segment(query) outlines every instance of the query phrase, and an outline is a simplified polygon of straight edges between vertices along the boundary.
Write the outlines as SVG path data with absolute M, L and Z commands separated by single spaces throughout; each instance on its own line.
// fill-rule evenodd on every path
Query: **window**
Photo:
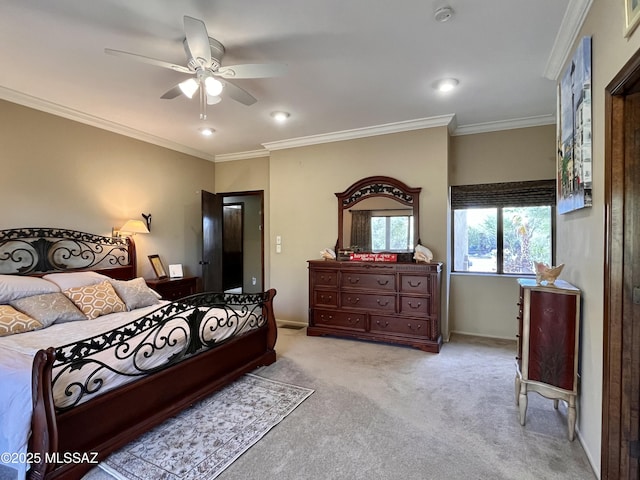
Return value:
M 413 249 L 413 217 L 410 215 L 394 215 L 390 214 L 384 215 L 378 215 L 374 212 L 371 218 L 371 242 L 373 251 L 404 251 Z
M 458 186 L 451 187 L 451 202 L 453 214 L 453 271 L 490 272 L 502 274 L 534 274 L 534 261 L 551 265 L 553 261 L 553 242 L 555 195 L 555 181 L 544 181 Z

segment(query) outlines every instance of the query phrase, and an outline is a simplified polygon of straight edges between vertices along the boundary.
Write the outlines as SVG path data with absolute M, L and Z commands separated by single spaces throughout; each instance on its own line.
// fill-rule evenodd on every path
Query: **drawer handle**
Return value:
M 359 323 L 360 319 L 358 318 L 355 319 L 355 321 L 350 317 L 347 318 L 348 323 L 357 325 Z
M 414 284 L 413 281 L 409 280 L 408 282 L 409 286 L 411 286 L 413 288 L 419 287 L 421 285 L 421 281 L 416 281 L 418 282 Z
M 331 281 L 332 279 L 332 277 L 331 276 L 325 277 L 323 274 L 322 276 L 321 274 L 320 279 L 324 281 L 324 280 Z
M 389 300 L 385 300 L 387 301 L 383 304 L 380 299 L 377 299 L 377 304 L 382 307 L 384 307 L 388 305 L 389 304 Z
M 379 326 L 383 328 L 385 328 L 389 326 L 389 325 L 388 321 L 385 321 L 383 326 L 379 320 L 378 321 L 377 319 L 376 324 Z
M 349 275 L 348 280 L 351 284 L 355 284 L 359 283 L 360 278 L 359 277 L 355 278 L 355 280 L 350 277 Z
M 411 302 L 408 302 L 408 306 L 413 309 L 417 309 L 421 307 L 421 302 L 418 302 L 417 305 L 413 306 L 415 305 Z
M 410 323 L 408 323 L 408 327 L 410 330 L 415 331 L 420 330 L 421 326 L 421 324 L 418 324 L 417 327 L 412 327 L 414 326 Z
M 329 299 L 327 300 L 332 300 L 332 296 L 330 294 L 327 298 L 325 295 L 320 295 L 320 299 L 324 301 L 324 300 Z
M 324 320 L 329 321 L 333 319 L 333 316 L 331 315 L 325 317 L 325 315 L 321 315 L 321 318 Z
M 356 304 L 360 301 L 360 298 L 358 297 L 355 298 L 355 302 L 352 298 L 353 297 L 347 297 L 347 300 L 349 303 Z
M 384 281 L 383 281 L 379 279 L 378 278 L 377 283 L 382 286 L 389 284 L 389 280 L 388 279 Z

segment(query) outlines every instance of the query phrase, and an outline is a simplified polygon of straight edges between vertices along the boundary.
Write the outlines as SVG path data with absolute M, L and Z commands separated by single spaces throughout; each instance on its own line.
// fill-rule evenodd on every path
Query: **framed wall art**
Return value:
M 640 0 L 623 0 L 625 5 L 625 25 L 624 36 L 627 37 L 631 35 L 638 25 L 640 21 Z
M 592 127 L 591 123 L 592 113 L 591 88 L 591 37 L 583 37 L 561 78 L 558 89 L 557 150 L 557 209 L 560 214 L 592 206 Z

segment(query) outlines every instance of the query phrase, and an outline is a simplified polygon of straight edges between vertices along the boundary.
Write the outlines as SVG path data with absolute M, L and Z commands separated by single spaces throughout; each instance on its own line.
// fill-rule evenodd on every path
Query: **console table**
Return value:
M 309 264 L 309 324 L 307 336 L 329 335 L 407 345 L 429 352 L 438 353 L 442 345 L 442 338 L 440 326 L 440 279 L 442 263 L 407 263 L 311 260 Z
M 576 402 L 578 391 L 577 379 L 578 369 L 580 305 L 580 290 L 567 282 L 556 280 L 555 285 L 537 285 L 534 279 L 518 279 L 520 290 L 518 326 L 515 389 L 516 403 L 519 407 L 520 423 L 525 426 L 526 418 L 528 392 L 536 392 L 554 401 L 554 408 L 558 408 L 559 399 L 565 401 L 568 406 L 568 432 L 570 441 L 575 438 Z

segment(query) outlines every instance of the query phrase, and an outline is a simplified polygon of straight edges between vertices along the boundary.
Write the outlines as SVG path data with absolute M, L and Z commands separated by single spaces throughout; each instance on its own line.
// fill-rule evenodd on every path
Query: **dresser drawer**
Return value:
M 315 326 L 322 327 L 324 326 L 329 327 L 361 331 L 365 331 L 366 324 L 365 319 L 365 314 L 325 310 L 314 310 L 313 317 Z
M 337 280 L 338 276 L 337 271 L 330 271 L 321 270 L 317 271 L 312 271 L 312 279 L 313 285 L 318 286 L 329 286 L 336 287 L 338 284 Z
M 320 290 L 314 290 L 314 306 L 328 306 L 337 307 L 338 303 L 338 295 L 336 291 Z
M 377 316 L 371 315 L 370 332 L 381 333 L 388 333 L 415 336 L 426 337 L 430 338 L 430 322 L 426 320 L 403 319 L 395 317 Z
M 382 312 L 395 312 L 395 295 L 377 294 L 343 293 L 341 295 L 341 308 L 354 308 L 370 310 Z
M 430 307 L 431 299 L 428 297 L 418 297 L 400 296 L 400 313 L 407 315 L 431 315 Z
M 400 277 L 400 291 L 404 293 L 414 293 L 427 294 L 431 293 L 430 282 L 431 278 L 430 276 L 412 275 L 402 274 Z
M 343 272 L 341 278 L 341 286 L 345 288 L 371 289 L 389 291 L 395 291 L 395 274 L 356 273 L 348 272 Z

